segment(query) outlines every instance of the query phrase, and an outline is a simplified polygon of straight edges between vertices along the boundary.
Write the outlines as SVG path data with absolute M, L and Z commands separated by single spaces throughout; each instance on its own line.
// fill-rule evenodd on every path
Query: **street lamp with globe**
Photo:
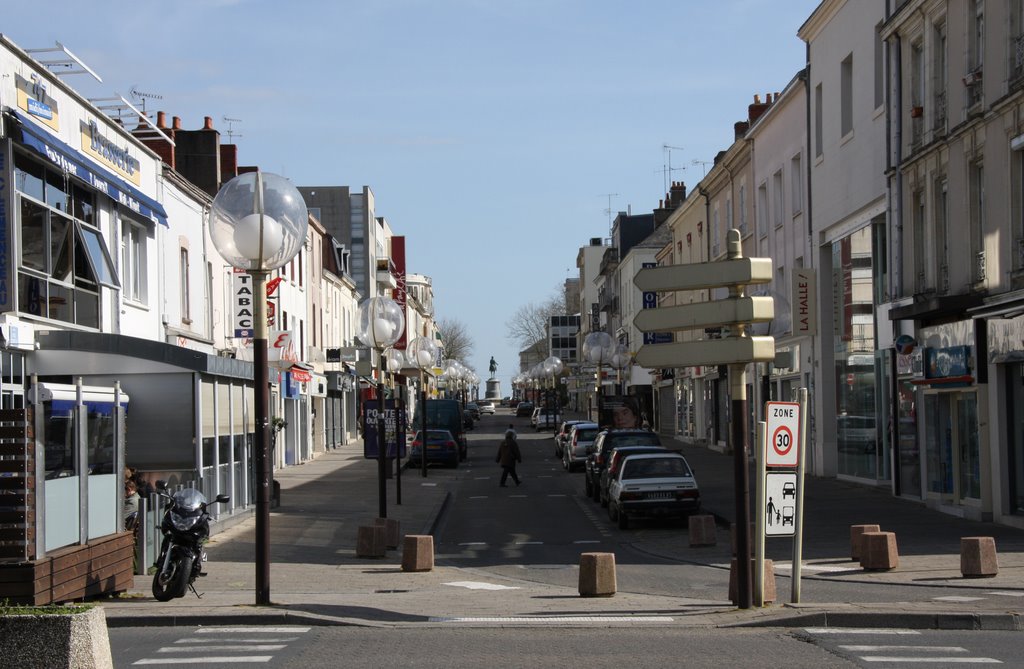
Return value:
M 387 451 L 385 416 L 384 383 L 388 362 L 382 352 L 394 344 L 402 335 L 405 325 L 403 309 L 397 302 L 385 296 L 375 296 L 361 302 L 358 309 L 358 328 L 355 336 L 363 344 L 377 351 L 379 362 L 377 392 L 378 488 L 379 518 L 387 518 L 386 491 L 386 475 Z M 368 412 L 364 411 L 364 421 L 369 422 Z
M 247 272 L 252 280 L 249 290 L 236 294 L 237 316 L 234 332 L 236 338 L 253 337 L 255 438 L 254 455 L 256 510 L 255 560 L 256 564 L 256 605 L 270 605 L 269 577 L 270 555 L 269 513 L 273 471 L 270 457 L 268 363 L 267 277 L 270 272 L 284 266 L 298 253 L 305 241 L 308 224 L 308 211 L 300 192 L 284 176 L 256 171 L 240 175 L 224 184 L 213 199 L 210 212 L 210 233 L 214 246 L 223 259 L 233 267 Z
M 389 380 L 388 387 L 396 408 L 393 437 L 396 443 L 395 462 L 396 504 L 401 505 L 402 501 L 401 488 L 401 453 L 404 443 L 400 441 L 399 437 L 402 433 L 399 423 L 405 415 L 405 408 L 403 396 L 399 393 L 394 373 Z M 386 369 L 393 370 L 396 374 L 407 366 L 407 357 L 403 349 L 392 348 L 388 349 L 385 355 L 386 363 Z
M 421 463 L 421 476 L 427 477 L 426 445 L 427 429 L 427 412 L 426 408 L 427 394 L 425 377 L 427 370 L 433 368 L 437 353 L 437 346 L 432 338 L 421 336 L 412 340 L 407 346 L 406 352 L 412 365 L 420 370 L 420 385 L 421 445 L 420 459 Z
M 596 381 L 595 388 L 597 396 L 597 423 L 600 424 L 602 418 L 603 404 L 602 379 L 602 369 L 603 365 L 610 363 L 613 352 L 612 339 L 608 333 L 601 331 L 596 331 L 588 334 L 584 341 L 583 348 L 583 359 L 596 366 Z
M 551 379 L 553 400 L 552 398 L 553 412 L 554 428 L 557 433 L 558 427 L 558 410 L 559 406 L 558 387 L 558 378 L 564 368 L 562 360 L 556 356 L 551 356 L 545 360 L 543 364 L 545 375 Z
M 617 383 L 617 394 L 625 394 L 622 378 L 622 371 L 631 363 L 631 356 L 627 347 L 623 344 L 615 344 L 610 361 L 611 366 L 615 368 L 617 373 L 616 381 Z

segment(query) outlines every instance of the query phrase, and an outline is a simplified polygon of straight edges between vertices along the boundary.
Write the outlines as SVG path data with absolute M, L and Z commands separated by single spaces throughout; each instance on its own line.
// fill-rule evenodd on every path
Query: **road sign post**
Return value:
M 729 288 L 729 298 L 712 302 L 664 308 L 641 309 L 633 322 L 643 332 L 659 332 L 724 327 L 728 336 L 722 339 L 643 345 L 635 355 L 635 362 L 648 369 L 727 365 L 730 391 L 730 445 L 734 458 L 734 469 L 737 572 L 737 606 L 746 609 L 752 606 L 749 493 L 746 438 L 747 432 L 746 366 L 751 362 L 769 362 L 775 359 L 774 338 L 749 336 L 746 331 L 748 323 L 770 321 L 775 317 L 772 297 L 747 297 L 744 292 L 747 285 L 769 283 L 773 278 L 771 258 L 744 258 L 742 252 L 741 233 L 734 228 L 727 232 L 728 257 L 725 261 L 643 268 L 634 276 L 634 284 L 643 292 L 656 292 Z

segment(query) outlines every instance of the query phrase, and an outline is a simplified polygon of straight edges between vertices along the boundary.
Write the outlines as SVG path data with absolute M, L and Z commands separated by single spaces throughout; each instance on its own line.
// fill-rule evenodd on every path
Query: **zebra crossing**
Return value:
M 938 633 L 928 634 L 919 630 L 894 628 L 805 628 L 803 631 L 822 646 L 865 666 L 887 665 L 892 666 L 945 666 L 1003 664 L 1002 660 L 977 653 L 963 646 L 952 645 Z M 925 643 L 934 638 L 937 643 Z M 876 643 L 864 643 L 872 640 Z
M 202 627 L 195 629 L 193 634 L 177 640 L 173 643 L 156 649 L 153 656 L 140 659 L 134 662 L 132 666 L 193 666 L 235 664 L 256 665 L 268 663 L 274 659 L 274 654 L 285 649 L 290 643 L 301 640 L 302 635 L 310 631 L 311 627 L 291 626 L 275 626 L 241 627 L 226 626 L 222 627 Z

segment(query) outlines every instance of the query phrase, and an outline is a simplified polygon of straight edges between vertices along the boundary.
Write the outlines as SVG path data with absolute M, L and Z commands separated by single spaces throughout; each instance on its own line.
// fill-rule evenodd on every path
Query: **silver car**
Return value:
M 600 429 L 598 424 L 590 422 L 583 422 L 572 425 L 562 450 L 562 457 L 563 467 L 570 472 L 579 469 L 583 469 L 588 453 L 588 448 L 592 447 Z

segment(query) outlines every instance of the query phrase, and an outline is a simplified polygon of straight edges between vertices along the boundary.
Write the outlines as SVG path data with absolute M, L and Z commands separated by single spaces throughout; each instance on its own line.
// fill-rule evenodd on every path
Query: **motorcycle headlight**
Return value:
M 182 515 L 171 513 L 171 520 L 174 528 L 180 531 L 186 531 L 194 527 L 200 518 L 200 514 L 190 515 Z

